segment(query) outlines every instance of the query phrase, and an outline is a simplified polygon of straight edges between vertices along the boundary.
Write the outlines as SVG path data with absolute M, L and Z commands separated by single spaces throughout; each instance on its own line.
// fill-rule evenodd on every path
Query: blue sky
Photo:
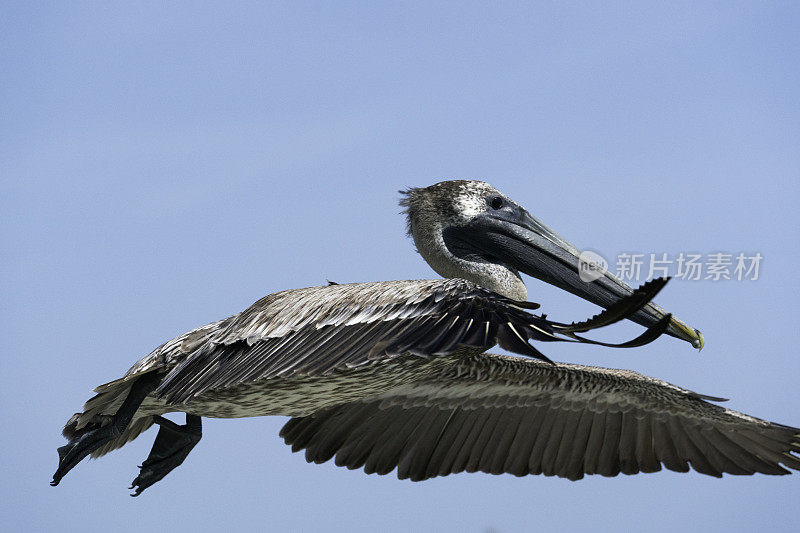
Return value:
M 707 346 L 700 354 L 671 337 L 630 352 L 582 346 L 546 346 L 546 353 L 557 360 L 633 369 L 708 394 L 731 397 L 730 407 L 764 418 L 800 427 L 798 342 L 800 147 L 800 11 L 793 2 L 643 3 L 279 3 L 41 3 L 5 3 L 0 24 L 0 213 L 3 360 L 0 520 L 14 529 L 101 531 L 171 527 L 175 532 L 216 529 L 517 531 L 566 529 L 621 530 L 788 530 L 795 526 L 800 477 L 710 477 L 671 473 L 580 480 L 464 474 L 418 483 L 304 462 L 277 438 L 282 417 L 205 421 L 203 440 L 180 468 L 136 500 L 125 491 L 153 442 L 154 431 L 100 461 L 79 464 L 56 489 L 49 487 L 62 425 L 99 384 L 116 378 L 149 350 L 183 331 L 239 311 L 269 292 L 321 283 L 434 277 L 405 236 L 396 190 L 452 178 L 481 178 L 495 185 L 574 243 L 612 257 L 621 252 L 760 252 L 764 257 L 758 282 L 672 281 L 658 302 L 706 334 Z M 572 320 L 596 312 L 594 307 L 531 279 L 528 292 L 549 316 Z M 618 339 L 639 331 L 632 325 L 620 325 L 606 335 Z

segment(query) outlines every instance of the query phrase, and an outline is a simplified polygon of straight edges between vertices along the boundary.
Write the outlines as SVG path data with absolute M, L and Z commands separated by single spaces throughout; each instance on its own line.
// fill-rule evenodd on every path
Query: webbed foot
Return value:
M 154 372 L 142 376 L 133 383 L 127 396 L 118 410 L 113 416 L 106 417 L 107 423 L 91 423 L 82 429 L 65 445 L 58 448 L 59 464 L 50 484 L 54 486 L 58 485 L 62 478 L 83 459 L 102 446 L 112 441 L 120 436 L 126 428 L 146 396 L 155 389 L 158 379 Z
M 140 467 L 141 471 L 129 488 L 136 490 L 131 496 L 137 496 L 149 487 L 159 481 L 183 462 L 193 448 L 202 438 L 201 416 L 186 414 L 186 425 L 180 425 L 160 416 L 154 417 L 154 422 L 160 426 L 159 432 L 149 455 Z

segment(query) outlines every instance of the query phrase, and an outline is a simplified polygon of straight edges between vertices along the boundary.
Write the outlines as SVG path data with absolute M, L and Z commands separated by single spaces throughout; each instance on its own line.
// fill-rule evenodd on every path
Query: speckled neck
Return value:
M 444 225 L 443 218 L 445 223 L 457 224 L 461 221 L 447 219 L 447 212 L 437 209 L 423 198 L 415 198 L 407 204 L 408 230 L 414 241 L 417 250 L 423 258 L 437 273 L 446 278 L 458 278 L 465 279 L 517 301 L 527 300 L 527 290 L 518 272 L 502 264 L 470 261 L 453 255 L 446 245 L 443 236 Z

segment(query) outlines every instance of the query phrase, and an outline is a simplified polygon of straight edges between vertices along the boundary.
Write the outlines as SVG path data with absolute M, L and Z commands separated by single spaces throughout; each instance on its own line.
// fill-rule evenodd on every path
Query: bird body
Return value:
M 379 353 L 372 344 L 362 342 L 363 337 L 381 335 L 411 326 L 414 321 L 440 322 L 437 331 L 455 324 L 442 316 L 442 309 L 456 317 L 453 301 L 474 293 L 491 294 L 468 281 L 459 279 L 440 279 L 338 284 L 283 291 L 266 296 L 241 313 L 197 328 L 164 343 L 132 366 L 122 378 L 97 387 L 95 396 L 68 422 L 66 435 L 81 430 L 95 419 L 115 413 L 135 380 L 140 376 L 154 372 L 163 377 L 161 386 L 146 396 L 126 433 L 93 452 L 95 458 L 123 445 L 153 425 L 153 416 L 174 412 L 184 412 L 206 417 L 227 418 L 273 415 L 302 416 L 333 404 L 367 397 L 423 376 L 437 366 L 419 355 L 403 358 L 403 353 Z M 480 353 L 484 349 L 453 346 L 458 354 Z M 335 348 L 321 354 L 319 348 L 327 343 Z
M 200 327 L 168 341 L 133 365 L 123 377 L 94 389 L 97 394 L 63 428 L 69 443 L 59 449 L 59 465 L 53 485 L 86 456 L 98 457 L 129 442 L 154 424 L 161 426 L 152 450 L 133 486 L 136 496 L 181 464 L 201 436 L 201 417 L 228 418 L 273 415 L 292 416 L 280 434 L 295 451 L 305 448 L 308 461 L 323 462 L 335 456 L 337 464 L 384 474 L 396 469 L 399 477 L 417 480 L 463 471 L 556 475 L 574 480 L 595 473 L 609 476 L 659 470 L 662 465 L 679 472 L 692 468 L 708 475 L 765 473 L 783 474 L 800 467 L 800 430 L 732 411 L 708 402 L 717 400 L 634 372 L 552 362 L 529 342 L 561 341 L 609 345 L 578 335 L 628 317 L 648 328 L 638 338 L 615 346 L 636 347 L 667 333 L 702 348 L 702 335 L 650 302 L 667 281 L 655 281 L 634 291 L 608 273 L 590 284 L 578 280 L 577 250 L 505 196 L 483 182 L 457 181 L 406 191 L 402 205 L 407 208 L 408 228 L 420 253 L 446 279 L 337 284 L 284 291 L 268 295 L 237 315 Z M 588 321 L 566 324 L 533 313 L 519 271 L 535 276 L 607 308 Z M 186 412 L 186 425 L 179 425 L 161 416 L 171 412 Z M 497 345 L 525 358 L 485 353 Z

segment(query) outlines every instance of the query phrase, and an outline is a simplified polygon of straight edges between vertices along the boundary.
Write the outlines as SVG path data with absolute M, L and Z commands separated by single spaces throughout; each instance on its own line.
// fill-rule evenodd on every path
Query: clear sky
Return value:
M 63 424 L 99 384 L 116 378 L 155 346 L 193 327 L 236 313 L 263 295 L 287 288 L 337 282 L 434 277 L 404 234 L 396 190 L 452 178 L 485 178 L 574 243 L 603 253 L 758 252 L 764 256 L 758 281 L 673 281 L 657 301 L 705 334 L 707 346 L 700 354 L 671 337 L 632 351 L 549 345 L 542 350 L 556 360 L 629 368 L 708 394 L 731 397 L 730 407 L 779 422 L 800 427 L 798 294 L 800 170 L 800 10 L 795 2 L 722 3 L 542 3 L 265 3 L 4 3 L 0 20 L 0 269 L 3 385 L 0 389 L 0 522 L 12 529 L 75 531 L 256 529 L 353 531 L 686 530 L 690 531 L 789 530 L 797 527 L 800 476 L 713 477 L 670 473 L 581 480 L 464 474 L 417 483 L 307 463 L 277 438 L 283 417 L 205 421 L 203 439 L 181 467 L 135 500 L 126 489 L 154 440 L 155 430 L 99 461 L 80 463 L 57 488 L 49 487 Z M 582 319 L 597 308 L 530 279 L 529 294 L 551 318 Z M 641 330 L 622 324 L 606 335 L 619 339 Z

